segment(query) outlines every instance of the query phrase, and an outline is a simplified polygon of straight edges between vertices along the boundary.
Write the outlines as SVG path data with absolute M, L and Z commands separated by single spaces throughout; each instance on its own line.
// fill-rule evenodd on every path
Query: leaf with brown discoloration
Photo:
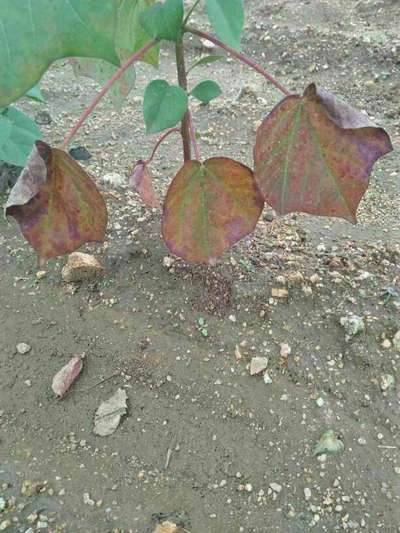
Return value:
M 11 192 L 5 208 L 5 214 L 16 219 L 24 236 L 37 253 L 41 264 L 50 258 L 72 252 L 86 242 L 103 241 L 107 225 L 107 209 L 103 198 L 87 173 L 72 157 L 60 149 L 52 148 L 44 142 L 38 141 L 31 152 L 28 162 Z
M 153 186 L 152 177 L 147 165 L 143 160 L 139 160 L 135 166 L 129 178 L 129 184 L 139 195 L 144 202 L 151 207 L 156 208 L 160 207 L 160 203 Z
M 347 105 L 335 101 L 334 97 L 325 91 L 318 90 L 313 83 L 305 91 L 302 97 L 297 95 L 289 96 L 282 100 L 265 119 L 259 128 L 254 152 L 255 162 L 255 177 L 266 202 L 280 214 L 298 211 L 316 215 L 340 217 L 354 223 L 358 206 L 368 186 L 370 173 L 376 160 L 392 150 L 390 138 L 382 128 L 375 127 L 366 116 Z
M 170 186 L 164 203 L 163 216 L 163 237 L 171 252 L 191 263 L 204 263 L 214 259 L 246 235 L 252 232 L 260 216 L 263 206 L 263 201 L 254 179 L 251 169 L 229 158 L 219 157 L 209 159 L 203 163 L 194 160 L 186 162 L 174 179 Z

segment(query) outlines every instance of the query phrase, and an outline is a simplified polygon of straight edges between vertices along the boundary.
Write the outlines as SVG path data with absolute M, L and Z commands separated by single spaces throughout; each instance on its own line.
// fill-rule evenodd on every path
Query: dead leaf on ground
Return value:
M 178 533 L 178 526 L 175 524 L 171 522 L 164 522 L 162 523 L 157 525 L 157 526 L 153 533 Z
M 125 389 L 118 389 L 116 393 L 111 398 L 100 405 L 96 412 L 94 422 L 94 433 L 101 436 L 108 436 L 114 433 L 118 426 L 122 416 L 126 414 L 127 408 L 127 395 Z
M 83 367 L 83 362 L 81 357 L 75 356 L 54 376 L 52 384 L 52 389 L 57 396 L 63 397 L 77 378 L 79 375 Z

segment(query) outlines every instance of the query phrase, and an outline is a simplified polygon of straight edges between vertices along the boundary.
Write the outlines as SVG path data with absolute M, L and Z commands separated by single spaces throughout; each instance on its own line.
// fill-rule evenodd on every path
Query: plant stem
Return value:
M 176 58 L 178 78 L 179 84 L 181 88 L 187 91 L 187 80 L 185 63 L 184 52 L 183 40 L 181 39 L 176 42 Z M 184 116 L 181 122 L 181 131 L 183 146 L 184 160 L 185 162 L 191 160 L 191 150 L 190 133 L 189 116 L 189 112 L 187 111 Z
M 228 45 L 227 45 L 212 35 L 197 29 L 191 26 L 186 26 L 185 31 L 191 33 L 209 41 L 226 50 L 229 54 L 250 67 L 256 71 L 268 80 L 273 84 L 284 94 L 288 96 L 293 94 L 264 69 L 259 65 L 254 62 L 249 58 Z
M 169 135 L 176 132 L 176 133 L 180 133 L 182 129 L 178 128 L 172 128 L 162 135 L 156 144 L 151 155 L 145 162 L 146 165 L 148 165 L 152 162 L 157 151 L 159 147 Z
M 202 0 L 196 0 L 195 2 L 189 10 L 183 22 L 183 27 L 186 26 L 186 25 L 190 18 L 192 14 L 200 2 Z
M 90 115 L 101 100 L 106 94 L 114 83 L 122 76 L 129 67 L 151 48 L 157 44 L 157 40 L 152 40 L 139 50 L 132 55 L 115 73 L 106 83 L 90 105 L 82 114 L 76 124 L 71 130 L 61 145 L 61 150 L 66 150 L 66 149 L 78 131 Z
M 189 128 L 191 141 L 195 154 L 195 156 L 196 160 L 200 160 L 201 157 L 199 147 L 196 138 L 196 130 L 194 126 L 191 110 L 188 110 L 189 124 Z

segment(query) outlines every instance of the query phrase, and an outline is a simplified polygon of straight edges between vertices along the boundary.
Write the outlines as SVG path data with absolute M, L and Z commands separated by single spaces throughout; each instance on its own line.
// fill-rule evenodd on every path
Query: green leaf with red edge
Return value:
M 264 120 L 258 131 L 254 152 L 255 166 L 255 177 L 266 202 L 280 214 L 298 211 L 316 215 L 341 217 L 355 224 L 357 208 L 368 186 L 370 173 L 376 160 L 392 150 L 390 139 L 385 131 L 371 123 L 367 116 L 349 106 L 334 99 L 332 95 L 311 84 L 305 91 L 303 96 L 291 95 L 282 100 Z
M 143 161 L 139 160 L 136 164 L 129 178 L 129 184 L 139 195 L 143 201 L 145 203 L 151 207 L 156 208 L 160 208 L 160 203 L 153 186 L 152 177 L 147 164 Z
M 41 141 L 37 141 L 31 153 L 27 164 L 10 193 L 5 209 L 5 215 L 15 217 L 25 238 L 38 254 L 40 264 L 53 257 L 71 253 L 86 242 L 103 241 L 107 225 L 107 209 L 103 198 L 87 173 L 72 157 L 62 150 L 53 148 Z
M 213 260 L 242 238 L 253 231 L 262 211 L 264 203 L 254 179 L 252 170 L 240 163 L 226 157 L 214 157 L 202 163 L 195 160 L 186 162 L 171 183 L 164 203 L 162 227 L 164 239 L 171 252 L 191 263 L 203 263 Z

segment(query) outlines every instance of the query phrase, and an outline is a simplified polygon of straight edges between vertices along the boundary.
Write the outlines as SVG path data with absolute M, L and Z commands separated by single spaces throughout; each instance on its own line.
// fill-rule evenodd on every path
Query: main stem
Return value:
M 82 114 L 75 125 L 64 140 L 61 146 L 62 151 L 66 149 L 78 131 L 93 111 L 98 104 L 106 94 L 114 83 L 122 76 L 129 67 L 150 49 L 157 44 L 157 40 L 152 40 L 139 50 L 132 55 L 115 73 L 106 83 L 90 105 Z
M 190 136 L 192 145 L 195 155 L 196 160 L 200 160 L 201 158 L 200 153 L 199 146 L 196 139 L 196 130 L 193 121 L 192 114 L 190 110 L 188 110 L 189 124 L 190 132 Z
M 183 39 L 181 39 L 176 42 L 176 58 L 178 78 L 179 86 L 187 92 L 188 85 L 187 84 L 187 77 L 186 72 L 184 52 Z M 191 161 L 191 151 L 190 128 L 190 116 L 188 110 L 184 116 L 181 122 L 181 132 L 183 145 L 184 161 Z
M 249 58 L 228 45 L 227 45 L 212 35 L 197 29 L 191 26 L 186 26 L 185 31 L 189 32 L 213 43 L 227 51 L 230 55 L 249 66 L 263 76 L 279 89 L 282 93 L 288 96 L 293 94 L 264 69 L 259 65 L 254 62 Z

